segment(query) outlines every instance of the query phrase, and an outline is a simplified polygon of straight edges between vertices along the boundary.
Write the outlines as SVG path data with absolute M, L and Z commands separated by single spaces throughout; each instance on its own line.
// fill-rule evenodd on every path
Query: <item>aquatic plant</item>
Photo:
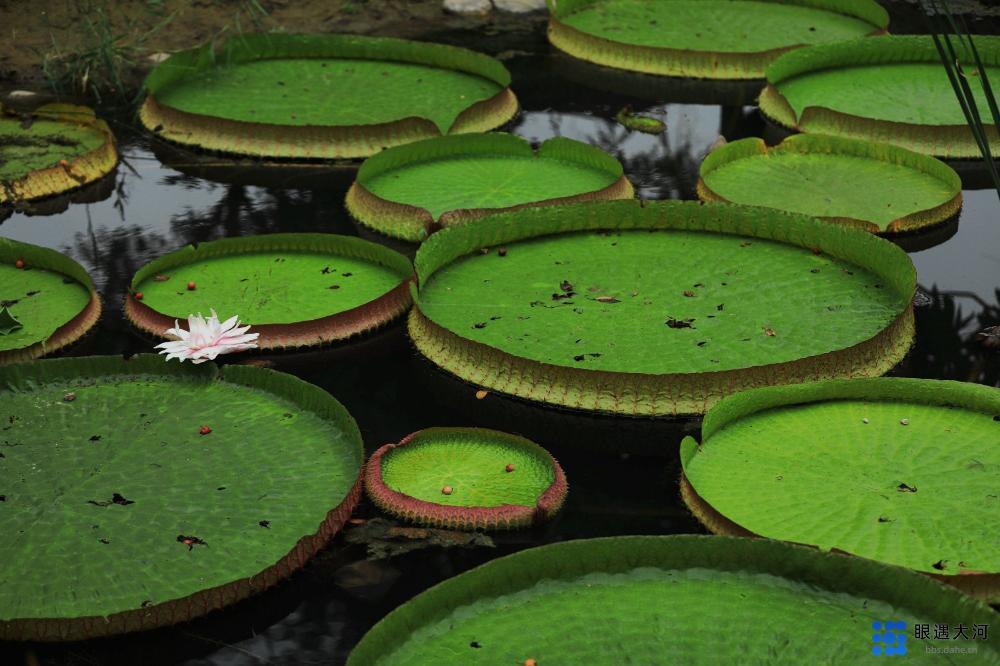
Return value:
M 16 322 L 18 327 L 8 320 L 6 335 L 0 335 L 0 365 L 30 360 L 51 353 L 76 341 L 96 324 L 101 315 L 101 301 L 92 281 L 82 266 L 60 252 L 0 237 L 0 304 Z
M 508 134 L 491 133 L 437 138 L 388 149 L 366 160 L 347 194 L 346 204 L 349 212 L 362 224 L 394 237 L 418 242 L 437 228 L 457 225 L 498 211 L 576 201 L 633 198 L 634 191 L 619 162 L 599 149 L 583 143 L 559 137 L 544 141 L 535 152 L 525 139 Z
M 204 312 L 215 306 L 238 312 L 259 336 L 255 342 L 261 350 L 323 345 L 343 340 L 383 326 L 410 308 L 409 283 L 413 269 L 406 257 L 380 245 L 352 237 L 329 234 L 268 234 L 205 242 L 164 255 L 140 269 L 132 279 L 125 304 L 126 317 L 139 328 L 158 337 L 189 312 Z
M 761 138 L 749 138 L 721 145 L 707 155 L 700 168 L 698 195 L 703 200 L 765 206 L 810 215 L 886 235 L 918 232 L 954 219 L 962 205 L 962 180 L 953 169 L 936 159 L 895 146 L 820 135 L 801 134 L 791 136 L 770 148 Z M 880 183 L 873 191 L 870 183 Z
M 807 47 L 783 55 L 767 68 L 768 83 L 758 100 L 761 111 L 780 126 L 802 132 L 888 143 L 926 154 L 949 158 L 980 158 L 981 154 L 975 135 L 969 128 L 965 113 L 946 77 L 942 76 L 939 51 L 932 36 L 891 36 Z M 1000 37 L 979 37 L 976 44 L 984 69 L 1000 77 Z M 965 79 L 978 104 L 987 107 L 985 85 L 972 76 Z M 985 129 L 992 142 L 999 141 L 994 127 Z
M 551 206 L 503 213 L 433 234 L 419 249 L 416 259 L 419 286 L 408 330 L 418 350 L 441 368 L 483 388 L 566 407 L 634 415 L 701 414 L 723 395 L 753 386 L 790 383 L 820 377 L 852 377 L 884 374 L 901 359 L 912 342 L 915 277 L 911 259 L 895 246 L 866 232 L 767 209 L 718 204 L 619 201 Z
M 973 625 L 980 628 L 1000 622 L 1000 615 L 985 604 L 905 569 L 769 540 L 689 536 L 635 536 L 569 541 L 519 551 L 454 577 L 422 593 L 391 612 L 366 634 L 348 658 L 349 666 L 446 663 L 539 664 L 665 663 L 677 663 L 710 666 L 723 663 L 771 663 L 808 664 L 872 654 L 873 645 L 888 654 L 905 654 L 911 642 L 895 638 L 897 622 L 912 632 L 915 625 L 963 624 L 969 637 Z M 705 627 L 754 627 L 738 639 L 706 642 Z M 986 663 L 1000 661 L 995 644 L 977 639 L 978 657 Z M 951 663 L 953 654 L 925 654 L 920 646 L 921 663 Z M 883 622 L 893 624 L 883 636 Z
M 558 463 L 549 453 L 533 442 L 512 434 L 478 428 L 429 428 L 409 435 L 398 443 L 385 445 L 372 454 L 366 468 L 365 486 L 368 496 L 383 511 L 419 524 L 465 530 L 494 530 L 524 528 L 551 519 L 561 508 L 567 493 L 566 477 Z
M 74 190 L 95 182 L 111 173 L 117 165 L 118 157 L 114 136 L 105 122 L 97 117 L 91 109 L 77 105 L 49 103 L 30 109 L 19 109 L 0 101 L 0 206 L 17 206 Z
M 388 147 L 442 135 L 489 131 L 509 120 L 517 112 L 517 100 L 509 88 L 510 74 L 496 59 L 462 48 L 397 39 L 330 34 L 295 35 L 260 33 L 232 37 L 223 43 L 175 53 L 156 67 L 145 80 L 146 97 L 139 114 L 143 125 L 163 139 L 198 148 L 250 156 L 308 160 L 367 157 Z
M 888 12 L 872 0 L 842 0 L 835 2 L 796 0 L 737 2 L 714 0 L 660 0 L 653 2 L 629 0 L 549 0 L 550 18 L 548 36 L 553 45 L 572 56 L 601 65 L 651 74 L 712 79 L 754 79 L 763 77 L 766 66 L 784 52 L 809 44 L 841 41 L 863 36 L 884 34 L 888 25 Z
M 705 416 L 700 445 L 690 436 L 681 444 L 682 496 L 695 515 L 713 532 L 739 536 L 760 536 L 816 546 L 915 569 L 991 602 L 1000 601 L 1000 558 L 991 536 L 1000 517 L 997 507 L 982 501 L 996 486 L 988 471 L 999 465 L 1000 390 L 969 383 L 893 378 L 825 382 L 753 390 L 724 399 Z M 814 462 L 802 465 L 805 450 Z
M 214 309 L 208 318 L 192 314 L 187 319 L 187 329 L 181 328 L 175 320 L 174 326 L 163 333 L 176 339 L 156 345 L 155 349 L 160 349 L 160 354 L 166 354 L 166 360 L 176 359 L 180 361 L 189 360 L 196 364 L 215 359 L 220 354 L 239 352 L 257 348 L 256 341 L 260 333 L 248 333 L 250 326 L 239 327 L 239 316 L 234 316 L 221 323 Z
M 18 537 L 0 540 L 0 557 L 4 562 L 4 583 L 0 588 L 0 640 L 65 641 L 150 629 L 189 620 L 231 604 L 270 587 L 304 565 L 344 524 L 360 497 L 363 448 L 357 425 L 341 404 L 323 390 L 286 374 L 245 366 L 166 364 L 157 355 L 138 355 L 126 361 L 117 355 L 58 359 L 0 367 L 0 407 L 5 416 L 4 481 L 0 501 L 6 530 Z M 41 474 L 59 483 L 39 481 Z

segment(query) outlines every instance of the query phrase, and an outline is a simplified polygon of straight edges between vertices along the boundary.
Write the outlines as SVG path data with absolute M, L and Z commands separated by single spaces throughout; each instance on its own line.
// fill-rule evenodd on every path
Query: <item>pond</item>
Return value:
M 391 558 L 367 559 L 366 546 L 379 523 L 349 527 L 301 571 L 269 591 L 189 624 L 120 638 L 34 647 L 43 664 L 340 664 L 367 630 L 394 608 L 424 589 L 495 557 L 539 544 L 576 538 L 619 535 L 705 533 L 679 499 L 677 454 L 655 455 L 659 449 L 672 451 L 682 435 L 697 432 L 697 420 L 614 419 L 552 409 L 494 395 L 478 400 L 473 387 L 444 374 L 416 354 L 400 322 L 364 340 L 322 351 L 260 356 L 261 361 L 323 387 L 342 402 L 359 423 L 367 452 L 428 426 L 483 426 L 520 432 L 555 453 L 572 486 L 564 511 L 552 524 L 529 531 L 416 548 Z M 14 215 L 0 224 L 0 236 L 57 249 L 79 261 L 94 278 L 106 305 L 98 328 L 65 355 L 130 354 L 149 351 L 153 343 L 130 328 L 119 309 L 133 275 L 145 263 L 180 246 L 228 237 L 281 232 L 322 232 L 374 237 L 352 221 L 342 205 L 354 174 L 352 168 L 315 165 L 289 170 L 260 170 L 248 165 L 227 168 L 223 159 L 191 154 L 163 144 L 126 112 L 104 113 L 115 133 L 123 159 L 110 197 L 97 203 L 73 204 L 64 212 L 48 216 Z M 708 90 L 684 87 L 654 93 L 655 102 L 573 70 L 573 62 L 548 47 L 542 34 L 488 40 L 489 51 L 503 54 L 523 111 L 506 129 L 535 143 L 560 135 L 595 145 L 620 159 L 639 196 L 646 199 L 694 199 L 700 160 L 721 134 L 728 139 L 773 135 L 744 88 Z M 1000 202 L 994 190 L 966 188 L 960 220 L 931 246 L 911 251 L 919 280 L 916 345 L 892 375 L 950 379 L 1000 386 L 1000 356 L 976 342 L 975 332 L 1000 322 Z M 667 131 L 657 136 L 628 131 L 613 119 L 625 105 L 666 122 Z M 418 529 L 375 544 L 400 550 L 428 544 Z M 22 645 L 0 645 L 0 663 L 22 663 Z M 378 512 L 365 500 L 354 515 L 362 519 L 377 518 Z M 466 36 L 429 36 L 482 48 Z M 378 239 L 412 255 L 414 248 L 382 237 Z

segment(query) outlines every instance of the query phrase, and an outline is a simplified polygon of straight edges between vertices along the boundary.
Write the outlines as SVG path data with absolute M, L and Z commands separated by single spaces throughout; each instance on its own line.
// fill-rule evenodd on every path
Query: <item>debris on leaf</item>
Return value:
M 769 337 L 774 337 L 776 336 L 776 332 L 770 327 L 764 327 L 763 331 L 764 331 L 765 335 Z
M 689 319 L 679 320 L 673 317 L 669 317 L 664 323 L 671 328 L 676 329 L 693 328 L 693 318 Z
M 900 483 L 896 488 L 898 492 L 914 493 L 917 492 L 917 488 L 915 486 L 911 486 L 905 483 Z
M 23 328 L 23 324 L 16 319 L 10 312 L 7 306 L 5 304 L 0 310 L 0 335 L 7 335 Z
M 630 131 L 636 131 L 644 133 L 657 135 L 662 133 L 666 130 L 666 126 L 664 122 L 658 119 L 646 116 L 635 114 L 632 110 L 631 106 L 626 106 L 615 115 L 616 121 Z
M 597 302 L 604 303 L 619 303 L 620 300 L 612 296 L 601 296 L 594 298 Z

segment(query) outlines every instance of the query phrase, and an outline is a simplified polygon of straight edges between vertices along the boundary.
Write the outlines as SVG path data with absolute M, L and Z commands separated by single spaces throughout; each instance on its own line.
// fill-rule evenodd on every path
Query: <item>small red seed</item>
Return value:
M 17 259 L 15 262 L 15 268 L 19 269 L 23 269 L 26 265 L 23 259 Z
M 537 662 L 534 658 L 529 658 L 524 661 L 524 666 L 537 666 Z
M 509 473 L 514 471 L 516 467 L 512 464 L 507 464 L 505 468 L 505 471 Z
M 61 167 L 66 168 L 68 168 L 69 164 L 67 160 L 64 159 L 60 159 L 58 163 Z
M 450 486 L 444 486 L 441 491 L 443 495 L 451 495 L 453 492 L 453 488 Z
M 142 300 L 143 298 L 143 292 L 136 292 L 135 295 L 134 295 L 137 300 Z
M 199 431 L 201 435 L 206 435 L 211 433 L 212 429 L 207 425 L 204 425 L 200 427 Z
M 189 539 L 185 539 L 181 542 L 185 545 L 191 545 L 195 542 L 193 540 Z
M 190 290 L 195 290 L 196 288 L 196 283 L 192 281 L 187 284 L 187 289 Z

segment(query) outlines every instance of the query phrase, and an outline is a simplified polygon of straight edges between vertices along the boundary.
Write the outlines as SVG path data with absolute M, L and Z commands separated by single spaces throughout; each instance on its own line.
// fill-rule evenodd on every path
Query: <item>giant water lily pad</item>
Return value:
M 391 236 L 415 241 L 424 239 L 428 232 L 440 226 L 451 226 L 501 210 L 574 201 L 632 198 L 634 191 L 618 161 L 599 149 L 583 143 L 559 137 L 545 141 L 535 153 L 526 140 L 512 135 L 497 133 L 439 138 L 387 150 L 368 159 L 362 166 L 347 196 L 347 208 L 361 223 Z
M 874 655 L 919 654 L 920 663 L 952 663 L 952 654 L 925 652 L 923 643 L 913 639 L 913 625 L 962 624 L 969 638 L 972 626 L 996 625 L 1000 616 L 984 604 L 904 569 L 771 541 L 700 536 L 636 537 L 570 541 L 527 550 L 493 561 L 437 585 L 396 609 L 366 634 L 347 660 L 350 666 L 453 663 L 472 664 L 700 664 L 743 663 L 798 664 L 881 662 Z M 978 663 L 1000 664 L 995 644 L 977 640 Z
M 561 508 L 567 492 L 567 482 L 562 469 L 549 453 L 533 442 L 512 434 L 477 428 L 430 428 L 410 435 L 396 444 L 385 445 L 373 454 L 366 468 L 366 491 L 374 503 L 385 512 L 422 524 L 459 529 L 510 529 L 529 526 L 549 519 Z
M 0 308 L 7 313 L 6 325 L 0 325 L 0 364 L 24 361 L 51 353 L 79 339 L 98 322 L 101 312 L 100 299 L 88 274 L 80 265 L 64 254 L 45 248 L 0 237 Z
M 117 163 L 117 153 L 113 135 L 105 122 L 97 118 L 91 109 L 75 105 L 51 103 L 20 113 L 0 102 L 0 204 L 13 204 L 40 199 L 73 190 L 98 180 L 113 171 Z
M 885 378 L 808 384 L 751 391 L 725 399 L 706 414 L 700 446 L 690 437 L 682 444 L 682 494 L 689 507 L 714 532 L 737 535 L 756 535 L 833 549 L 921 571 L 992 602 L 1000 601 L 1000 553 L 997 530 L 1000 519 L 997 474 L 1000 469 L 1000 389 L 956 382 Z
M 0 543 L 0 640 L 69 640 L 146 629 L 188 620 L 263 590 L 297 569 L 341 527 L 359 498 L 363 449 L 358 427 L 343 407 L 326 392 L 288 375 L 246 366 L 177 365 L 148 354 L 125 361 L 118 357 L 58 359 L 0 368 L 0 409 L 6 426 L 0 436 L 0 514 L 5 537 Z
M 447 134 L 488 131 L 508 121 L 517 111 L 517 101 L 509 87 L 510 75 L 497 59 L 457 47 L 395 39 L 332 34 L 290 35 L 272 34 L 241 34 L 214 50 L 211 45 L 174 54 L 158 66 L 145 81 L 147 97 L 139 115 L 145 126 L 167 140 L 211 150 L 262 157 L 321 159 L 367 157 L 387 147 Z
M 922 153 L 951 158 L 978 158 L 981 154 L 930 36 L 894 36 L 872 40 L 862 40 L 812 47 L 784 55 L 769 67 L 767 73 L 768 84 L 760 98 L 760 108 L 770 119 L 787 128 L 804 132 L 890 143 Z M 1000 81 L 1000 38 L 976 35 L 976 45 L 990 81 Z M 989 106 L 974 64 L 963 60 L 967 79 L 981 113 L 989 116 Z M 1000 149 L 996 130 L 987 121 L 986 130 L 994 150 Z
M 125 306 L 126 315 L 140 329 L 162 338 L 169 327 L 193 313 L 207 314 L 213 309 L 226 318 L 236 315 L 260 335 L 257 342 L 260 350 L 312 346 L 343 340 L 379 328 L 404 312 L 411 304 L 408 286 L 413 270 L 407 258 L 378 244 L 352 237 L 329 234 L 272 234 L 259 236 L 223 239 L 186 247 L 147 264 L 134 276 Z
M 899 248 L 866 232 L 766 209 L 717 204 L 618 201 L 533 208 L 498 215 L 436 233 L 421 246 L 416 259 L 420 288 L 408 325 L 417 349 L 440 367 L 468 381 L 509 394 L 565 407 L 638 415 L 697 414 L 728 393 L 753 386 L 796 382 L 812 378 L 882 375 L 903 357 L 912 340 L 915 275 L 911 261 Z
M 723 145 L 709 154 L 701 165 L 698 193 L 702 200 L 765 206 L 859 226 L 875 233 L 892 234 L 917 231 L 946 221 L 955 216 L 962 206 L 961 179 L 954 170 L 936 159 L 894 146 L 818 135 L 793 135 L 771 149 L 759 138 L 750 138 Z
M 636 0 L 548 0 L 551 12 L 548 34 L 553 45 L 575 57 L 602 65 L 651 74 L 716 79 L 755 79 L 763 77 L 766 67 L 782 53 L 805 45 L 840 41 L 886 32 L 889 14 L 873 0 L 844 0 L 837 2 L 818 0 L 662 0 L 655 2 Z

